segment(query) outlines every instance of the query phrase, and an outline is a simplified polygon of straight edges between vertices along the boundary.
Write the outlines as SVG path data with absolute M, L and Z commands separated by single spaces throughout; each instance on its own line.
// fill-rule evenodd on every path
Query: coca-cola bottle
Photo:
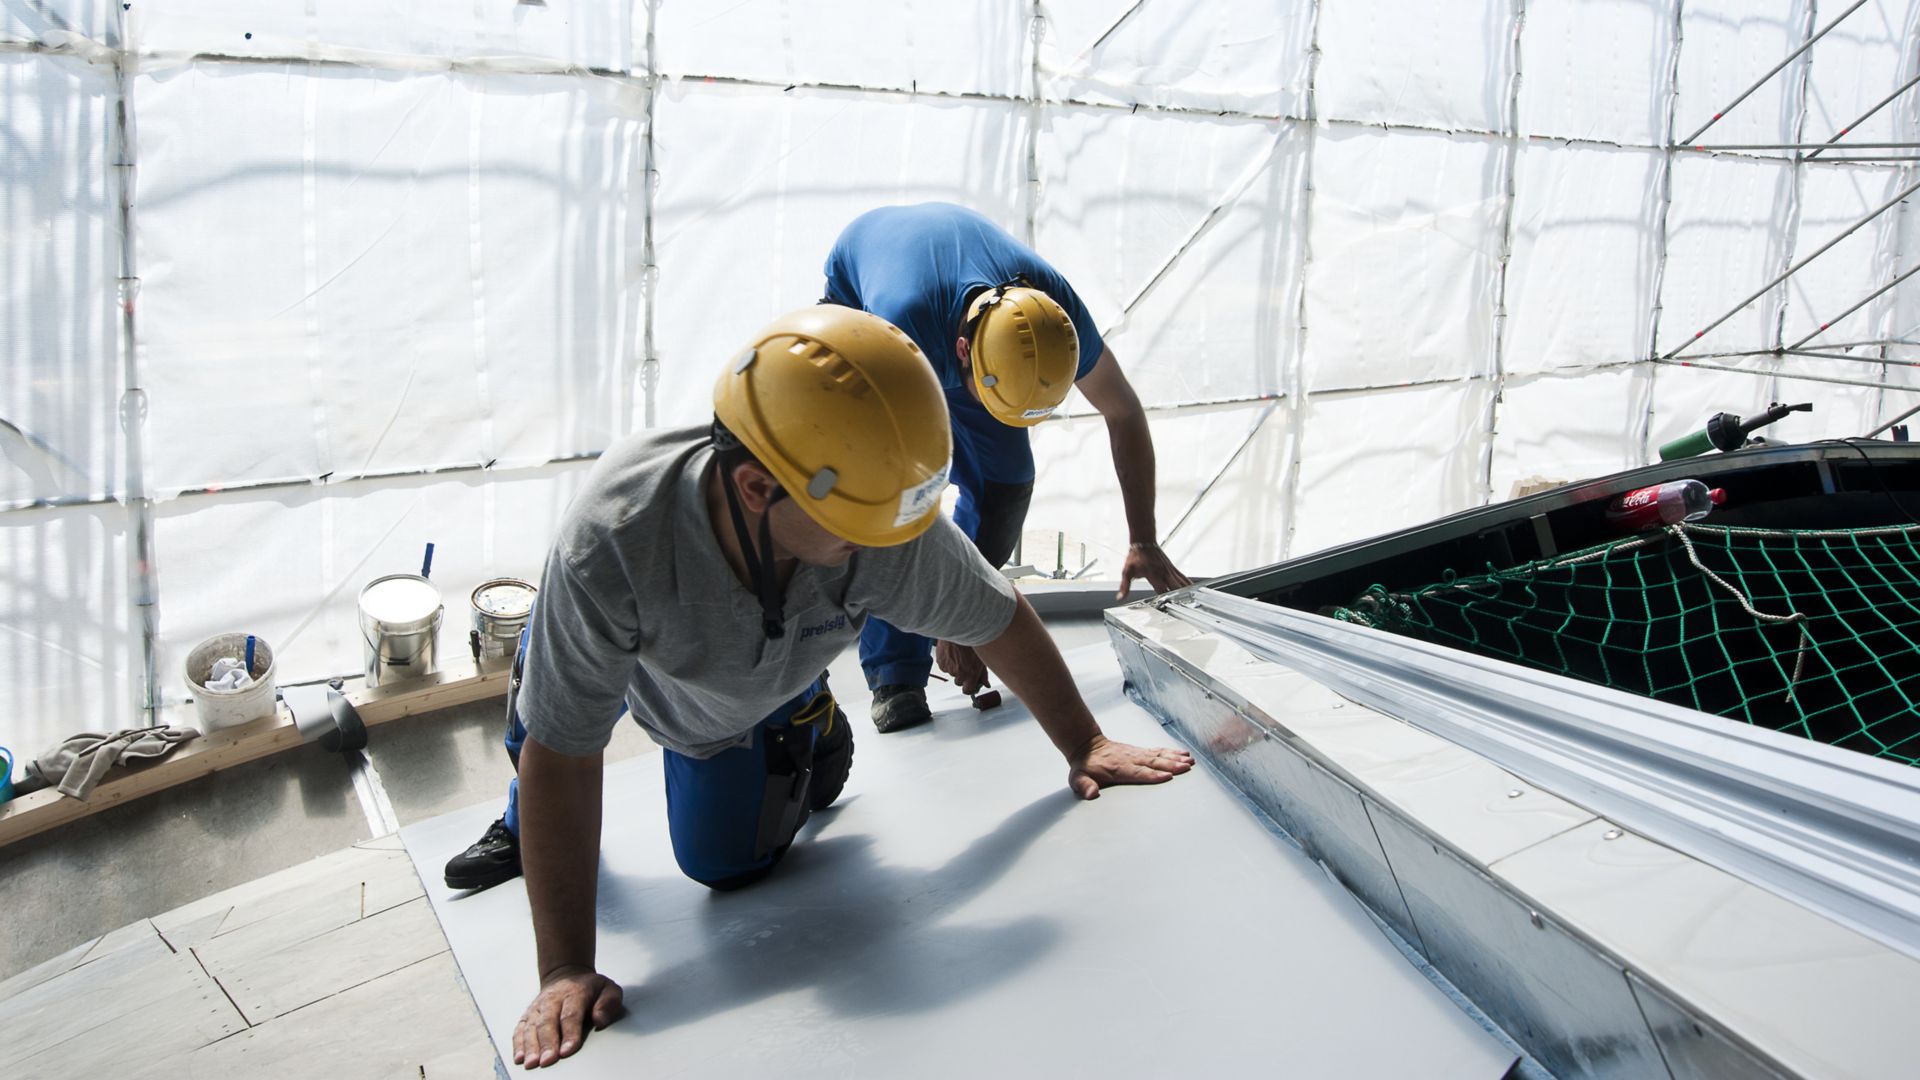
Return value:
M 1617 497 L 1609 504 L 1606 514 L 1608 523 L 1623 532 L 1634 532 L 1684 521 L 1700 520 L 1725 501 L 1726 495 L 1722 488 L 1709 489 L 1702 481 L 1686 479 L 1636 489 Z

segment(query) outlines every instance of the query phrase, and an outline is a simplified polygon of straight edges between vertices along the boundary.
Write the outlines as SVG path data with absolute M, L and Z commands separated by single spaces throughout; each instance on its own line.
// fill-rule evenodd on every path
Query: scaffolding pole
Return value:
M 645 71 L 643 82 L 646 93 L 642 153 L 642 268 L 641 297 L 642 301 L 639 370 L 642 426 L 651 429 L 657 424 L 657 390 L 662 378 L 660 359 L 656 351 L 656 316 L 659 273 L 655 232 L 655 220 L 660 182 L 656 149 L 655 127 L 658 113 L 657 104 L 662 82 L 659 70 L 656 33 L 660 0 L 646 0 L 647 26 L 644 39 Z M 628 418 L 624 417 L 616 430 L 628 431 Z
M 152 723 L 161 704 L 158 665 L 159 612 L 156 518 L 146 470 L 149 406 L 138 334 L 137 314 L 141 282 L 136 244 L 137 129 L 133 88 L 139 68 L 138 51 L 130 45 L 125 8 L 113 10 L 108 31 L 113 64 L 111 167 L 116 216 L 117 291 L 123 388 L 118 417 L 126 436 L 124 504 L 127 511 L 131 550 L 128 569 L 129 613 L 137 639 L 139 662 L 135 692 L 136 704 L 146 723 Z
M 1878 356 L 1860 356 L 1794 349 L 1784 350 L 1784 354 L 1803 357 L 1890 366 L 1911 367 L 1920 367 L 1920 361 L 1908 361 L 1889 359 Z
M 1818 249 L 1792 265 L 1788 269 L 1703 328 L 1682 344 L 1657 359 L 1668 361 L 1709 332 L 1730 319 L 1746 307 L 1856 231 L 1898 204 L 1920 188 L 1920 182 L 1906 188 L 1898 195 L 1849 226 Z
M 1859 125 L 1869 119 L 1909 89 L 1920 83 L 1920 76 L 1915 76 L 1873 106 L 1866 112 L 1840 129 L 1827 141 L 1828 146 L 1835 143 Z M 1821 154 L 1824 149 L 1815 149 L 1804 157 L 1809 160 Z
M 1780 261 L 1782 267 L 1791 265 L 1796 254 L 1802 221 L 1802 196 L 1805 169 L 1797 154 L 1790 171 L 1787 212 L 1782 231 Z M 1792 87 L 1794 124 L 1791 137 L 1796 142 L 1804 141 L 1806 135 L 1808 88 L 1811 65 L 1810 61 L 1800 63 L 1796 78 L 1787 80 Z M 1792 299 L 1790 291 L 1780 297 L 1776 308 L 1771 339 L 1776 348 L 1784 345 L 1787 314 Z M 1818 0 L 1806 0 L 1804 12 L 1804 34 L 1811 36 L 1818 16 Z M 1777 397 L 1777 392 L 1770 387 L 1768 397 Z
M 1689 145 L 1702 134 L 1794 60 L 1804 53 L 1842 21 L 1865 4 L 1867 0 L 1857 0 L 1854 4 L 1841 13 L 1750 86 L 1724 108 L 1715 112 L 1710 120 L 1680 142 Z
M 1669 222 L 1673 198 L 1673 177 L 1675 157 L 1672 144 L 1677 122 L 1680 56 L 1684 44 L 1685 0 L 1675 0 L 1672 18 L 1673 48 L 1668 60 L 1663 123 L 1659 133 L 1662 163 L 1659 184 L 1659 199 L 1656 217 L 1654 272 L 1650 279 L 1651 305 L 1648 320 L 1645 357 L 1657 356 L 1664 307 L 1664 291 L 1671 238 Z M 1660 373 L 1657 365 L 1647 367 L 1647 391 L 1637 433 L 1638 462 L 1650 462 L 1652 453 L 1651 436 L 1655 420 Z
M 1784 351 L 1791 352 L 1800 349 L 1829 328 L 1832 324 L 1844 319 L 1895 287 L 1903 281 L 1920 271 L 1920 264 L 1893 278 L 1893 279 L 1838 315 L 1820 324 L 1818 328 L 1801 339 L 1785 347 Z
M 1881 434 L 1920 412 L 1920 406 L 1915 406 L 1902 413 L 1879 427 L 1867 433 L 1865 438 L 1872 438 Z
M 1279 407 L 1280 401 L 1274 401 L 1265 406 L 1249 425 L 1244 437 L 1222 461 L 1211 477 L 1190 501 L 1173 526 L 1158 539 L 1162 546 L 1170 543 L 1199 508 L 1211 492 L 1252 444 L 1266 423 Z
M 1821 344 L 1821 348 L 1828 349 L 1874 348 L 1890 345 L 1913 345 L 1920 346 L 1920 341 L 1906 341 L 1895 335 L 1893 336 L 1864 340 L 1835 343 L 1830 342 Z M 1712 355 L 1710 354 L 1695 354 L 1699 355 Z
M 1747 151 L 1823 150 L 1832 148 L 1832 142 L 1808 143 L 1803 142 L 1760 144 L 1678 144 L 1674 149 L 1700 152 Z M 1848 149 L 1920 149 L 1920 143 L 1912 142 L 1863 143 L 1846 144 Z
M 1658 365 L 1749 375 L 1758 377 L 1779 378 L 1881 390 L 1920 392 L 1920 386 L 1899 386 L 1873 381 L 1767 370 L 1760 370 L 1661 358 L 1652 362 Z
M 1514 246 L 1518 161 L 1523 143 L 1519 113 L 1522 76 L 1522 39 L 1526 22 L 1526 0 L 1512 0 L 1509 40 L 1510 77 L 1503 125 L 1509 133 L 1503 141 L 1504 152 L 1498 165 L 1502 194 L 1499 255 L 1495 280 L 1492 344 L 1492 390 L 1485 409 L 1484 438 L 1479 461 L 1482 505 L 1493 502 L 1493 478 L 1499 418 L 1506 382 L 1506 338 L 1509 314 L 1507 305 L 1509 276 Z
M 1317 79 L 1322 56 L 1319 44 L 1321 0 L 1310 0 L 1309 16 L 1308 65 L 1303 109 L 1305 124 L 1299 227 L 1296 231 L 1297 279 L 1295 343 L 1284 379 L 1284 391 L 1291 411 L 1285 463 L 1286 475 L 1281 490 L 1281 533 L 1276 554 L 1281 560 L 1289 557 L 1297 530 L 1297 516 L 1307 410 L 1305 355 L 1308 338 L 1308 280 L 1313 258 L 1309 227 L 1315 195 L 1314 168 L 1320 122 L 1318 118 Z

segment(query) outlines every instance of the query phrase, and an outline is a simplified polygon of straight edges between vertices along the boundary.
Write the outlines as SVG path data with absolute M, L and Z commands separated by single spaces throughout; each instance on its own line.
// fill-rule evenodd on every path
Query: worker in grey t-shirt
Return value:
M 621 988 L 594 970 L 595 913 L 604 746 L 624 707 L 663 745 L 670 838 L 684 873 L 717 889 L 745 885 L 773 870 L 809 814 L 837 797 L 851 759 L 851 731 L 824 691 L 822 670 L 857 639 L 869 617 L 971 647 L 1019 695 L 1069 764 L 1069 788 L 1088 800 L 1112 784 L 1163 782 L 1193 765 L 1188 752 L 1111 743 L 1103 736 L 1036 613 L 938 510 L 951 458 L 951 436 L 939 384 L 904 333 L 875 315 L 822 305 L 778 319 L 729 364 L 716 385 L 714 425 L 626 439 L 603 456 L 568 512 L 550 555 L 524 650 L 524 680 L 511 705 L 528 732 L 518 757 L 520 845 L 535 933 L 541 989 L 514 1032 L 514 1064 L 552 1065 L 621 1013 Z

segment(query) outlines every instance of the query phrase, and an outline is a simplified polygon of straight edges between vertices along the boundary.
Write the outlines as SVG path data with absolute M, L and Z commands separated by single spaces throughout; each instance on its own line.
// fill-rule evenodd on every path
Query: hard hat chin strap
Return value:
M 768 639 L 781 639 L 784 635 L 784 605 L 775 564 L 770 528 L 770 513 L 773 505 L 786 496 L 785 490 L 777 488 L 761 516 L 758 546 L 751 540 L 731 475 L 726 475 L 723 484 L 735 532 L 755 591 L 760 601 L 763 615 L 763 632 Z
M 770 516 L 773 506 L 787 495 L 783 487 L 776 487 L 761 515 L 758 546 L 753 542 L 739 499 L 731 470 L 726 463 L 726 449 L 739 446 L 738 441 L 716 420 L 714 427 L 715 442 L 721 453 L 717 456 L 716 465 L 722 473 L 723 488 L 733 527 L 753 589 L 762 605 L 763 632 L 770 641 L 784 637 L 784 599 L 777 574 L 770 525 Z

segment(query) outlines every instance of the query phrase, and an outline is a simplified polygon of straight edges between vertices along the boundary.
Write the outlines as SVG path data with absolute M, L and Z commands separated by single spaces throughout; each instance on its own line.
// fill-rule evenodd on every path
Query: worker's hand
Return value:
M 936 645 L 935 654 L 937 663 L 941 670 L 951 677 L 964 694 L 972 696 L 988 683 L 988 670 L 973 648 L 940 640 Z
M 1145 578 L 1157 593 L 1191 585 L 1192 581 L 1174 566 L 1169 558 L 1156 543 L 1135 543 L 1130 545 L 1120 573 L 1120 583 L 1116 599 L 1126 598 L 1134 578 Z
M 1096 799 L 1102 788 L 1122 784 L 1154 784 L 1163 783 L 1193 768 L 1193 757 L 1188 751 L 1165 748 L 1145 748 L 1109 741 L 1103 736 L 1096 736 L 1070 759 L 1069 788 L 1082 799 Z
M 585 1039 L 589 1021 L 593 1030 L 603 1029 L 624 1014 L 621 986 L 590 969 L 578 966 L 557 968 L 544 979 L 541 991 L 517 1024 L 513 1037 L 513 1063 L 530 1069 L 551 1065 L 578 1051 Z

